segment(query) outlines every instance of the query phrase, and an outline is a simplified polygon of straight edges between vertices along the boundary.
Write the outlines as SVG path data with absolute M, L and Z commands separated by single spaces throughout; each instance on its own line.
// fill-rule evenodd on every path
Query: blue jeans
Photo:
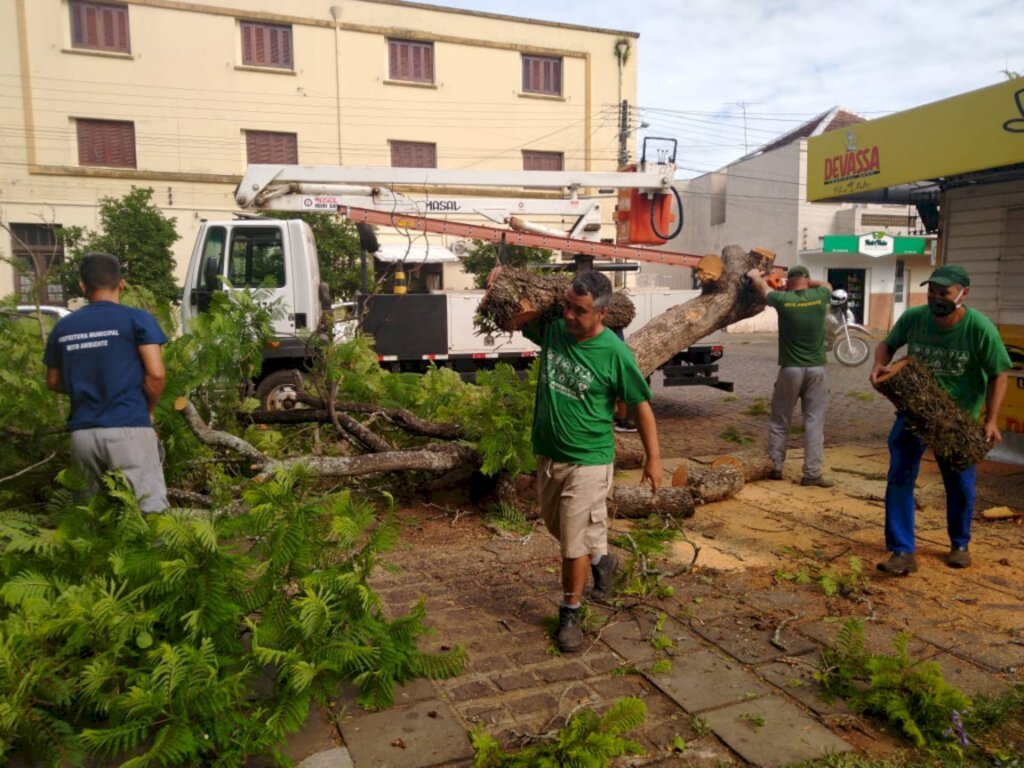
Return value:
M 915 523 L 914 486 L 919 471 L 921 458 L 926 448 L 924 442 L 907 428 L 903 416 L 898 414 L 888 440 L 890 459 L 885 498 L 886 521 L 885 526 L 886 549 L 894 553 L 910 553 L 915 551 Z M 952 547 L 966 547 L 970 541 L 975 493 L 975 466 L 959 471 L 953 470 L 943 459 L 936 459 L 945 485 L 947 508 L 947 529 Z

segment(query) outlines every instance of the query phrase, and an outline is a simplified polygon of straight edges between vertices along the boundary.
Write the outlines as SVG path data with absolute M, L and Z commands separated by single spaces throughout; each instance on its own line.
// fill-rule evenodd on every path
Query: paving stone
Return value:
M 491 726 L 511 722 L 512 717 L 505 707 L 494 703 L 482 703 L 465 707 L 457 706 L 458 710 L 464 719 L 470 722 Z
M 1003 677 L 973 665 L 955 656 L 945 653 L 939 653 L 930 659 L 938 664 L 946 682 L 958 688 L 972 698 L 980 695 L 995 697 L 1008 693 L 1010 685 Z
M 481 679 L 466 681 L 462 678 L 456 678 L 456 679 L 442 683 L 449 696 L 455 700 L 462 701 L 466 701 L 483 698 L 492 695 L 496 692 L 495 686 L 488 680 Z
M 827 702 L 822 698 L 823 688 L 814 678 L 820 657 L 816 652 L 793 658 L 791 662 L 783 660 L 768 663 L 757 667 L 756 672 L 766 680 L 813 711 L 821 715 L 850 714 L 850 709 L 842 699 L 835 699 L 831 702 Z
M 282 751 L 285 755 L 293 760 L 300 760 L 318 752 L 332 749 L 337 745 L 338 734 L 331 715 L 318 705 L 313 704 L 303 725 L 297 733 L 292 736 L 284 746 Z
M 298 764 L 295 768 L 353 768 L 354 765 L 347 749 L 343 747 L 336 747 L 328 750 L 321 751 L 307 758 Z
M 734 704 L 701 714 L 706 723 L 722 741 L 747 761 L 760 768 L 778 768 L 799 762 L 851 751 L 853 748 L 812 717 L 778 696 L 771 696 Z
M 508 702 L 507 706 L 510 712 L 514 715 L 526 715 L 547 712 L 556 713 L 558 706 L 558 699 L 554 696 L 548 693 L 538 693 Z
M 507 655 L 502 654 L 487 656 L 470 656 L 467 663 L 465 673 L 481 673 L 492 674 L 507 670 L 513 667 L 513 663 Z
M 502 691 L 511 691 L 518 690 L 529 687 L 537 682 L 537 677 L 529 671 L 513 671 L 505 674 L 495 675 L 490 678 L 494 684 Z
M 449 708 L 436 701 L 427 701 L 374 713 L 364 716 L 343 719 L 339 725 L 354 764 L 360 768 L 425 768 L 472 757 L 473 751 L 466 731 Z
M 569 662 L 563 661 L 547 665 L 535 667 L 533 670 L 537 675 L 547 683 L 582 679 L 588 677 L 588 670 L 580 663 L 573 661 Z
M 745 664 L 756 664 L 775 659 L 784 655 L 804 653 L 815 648 L 813 643 L 794 632 L 786 632 L 786 651 L 771 644 L 776 626 L 766 624 L 760 617 L 750 616 L 733 616 L 710 622 L 702 626 L 695 626 L 694 631 Z
M 643 662 L 655 656 L 657 652 L 651 642 L 650 638 L 655 626 L 655 619 L 646 614 L 641 613 L 628 616 L 606 627 L 601 633 L 601 639 L 617 654 L 628 662 L 635 663 Z M 665 622 L 661 633 L 671 639 L 674 644 L 673 653 L 684 654 L 702 649 L 703 645 L 694 637 L 692 632 L 681 624 L 670 619 Z
M 743 602 L 765 613 L 778 613 L 792 615 L 799 615 L 806 619 L 811 619 L 823 616 L 826 612 L 826 604 L 820 592 L 813 592 L 808 589 L 799 590 L 774 588 L 751 591 L 743 596 Z
M 647 679 L 690 713 L 697 713 L 712 708 L 766 694 L 770 692 L 763 682 L 731 660 L 710 651 L 700 651 L 675 660 L 671 671 L 667 674 L 655 675 L 644 672 Z
M 989 636 L 952 627 L 926 625 L 914 628 L 915 633 L 928 642 L 946 651 L 970 660 L 990 669 L 1006 672 L 1015 672 L 1024 668 L 1024 647 L 1000 637 L 996 642 Z

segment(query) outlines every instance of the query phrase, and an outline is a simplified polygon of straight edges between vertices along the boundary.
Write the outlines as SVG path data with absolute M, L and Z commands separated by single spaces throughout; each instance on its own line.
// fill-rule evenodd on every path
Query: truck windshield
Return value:
M 286 281 L 285 277 L 284 250 L 281 230 L 276 227 L 240 227 L 233 229 L 229 262 L 228 278 L 232 286 L 238 288 L 283 287 Z

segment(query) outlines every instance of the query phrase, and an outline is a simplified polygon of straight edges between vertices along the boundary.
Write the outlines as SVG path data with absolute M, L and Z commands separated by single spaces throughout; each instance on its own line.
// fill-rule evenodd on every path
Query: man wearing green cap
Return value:
M 785 291 L 772 291 L 757 268 L 747 272 L 753 286 L 778 313 L 778 362 L 780 369 L 774 388 L 769 426 L 768 453 L 773 462 L 772 479 L 781 479 L 789 437 L 793 409 L 798 399 L 802 402 L 805 439 L 805 452 L 801 485 L 830 487 L 834 484 L 823 476 L 824 440 L 824 421 L 828 398 L 826 376 L 825 325 L 832 288 L 827 282 L 812 281 L 807 267 L 799 265 L 788 270 Z
M 962 304 L 969 292 L 970 280 L 967 270 L 957 265 L 945 265 L 936 269 L 922 285 L 928 285 L 927 305 L 910 308 L 902 314 L 884 341 L 877 346 L 870 378 L 872 385 L 885 372 L 896 351 L 906 344 L 907 354 L 920 360 L 930 368 L 937 382 L 962 408 L 977 418 L 985 405 L 984 429 L 987 439 L 994 445 L 1002 440 L 996 420 L 1007 386 L 1007 371 L 1011 366 L 1010 358 L 995 325 L 981 313 Z M 886 519 L 885 528 L 886 548 L 891 554 L 890 559 L 877 565 L 879 570 L 894 575 L 906 575 L 916 571 L 914 486 L 926 444 L 907 429 L 903 415 L 898 413 L 889 438 L 890 460 L 885 499 Z M 937 457 L 947 495 L 947 531 L 952 545 L 945 562 L 952 568 L 967 568 L 972 561 L 968 550 L 975 492 L 975 466 L 958 471 Z

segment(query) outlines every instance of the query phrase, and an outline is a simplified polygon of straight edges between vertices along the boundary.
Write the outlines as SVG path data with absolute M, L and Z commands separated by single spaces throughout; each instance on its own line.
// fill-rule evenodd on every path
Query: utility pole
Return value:
M 732 104 L 741 107 L 743 115 L 744 145 L 744 152 L 745 154 L 749 152 L 749 146 L 747 136 L 747 113 L 746 108 L 760 102 L 749 102 L 743 101 L 741 102 L 733 102 Z
M 627 100 L 622 100 L 620 105 L 619 124 L 619 149 L 618 164 L 620 169 L 624 168 L 629 162 L 628 140 L 629 132 L 629 104 Z

